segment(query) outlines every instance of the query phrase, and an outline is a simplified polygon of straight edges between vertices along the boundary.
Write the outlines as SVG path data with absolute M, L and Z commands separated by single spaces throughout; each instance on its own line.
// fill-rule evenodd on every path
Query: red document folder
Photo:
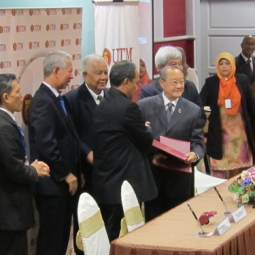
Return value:
M 160 141 L 154 140 L 153 142 L 153 146 L 159 149 L 164 152 L 167 157 L 165 158 L 160 158 L 159 163 L 160 163 L 160 167 L 169 169 L 174 170 L 191 173 L 192 172 L 191 165 L 184 162 L 184 161 L 188 158 L 184 155 L 191 151 L 190 150 L 190 142 L 169 138 L 161 136 L 160 137 Z

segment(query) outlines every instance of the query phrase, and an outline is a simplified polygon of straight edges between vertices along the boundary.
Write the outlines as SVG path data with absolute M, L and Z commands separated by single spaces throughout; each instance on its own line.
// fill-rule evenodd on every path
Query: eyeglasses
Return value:
M 178 67 L 183 67 L 183 63 L 181 62 L 176 63 L 178 62 L 170 62 L 170 64 L 168 65 Z
M 162 80 L 170 84 L 175 87 L 179 84 L 180 86 L 184 86 L 185 82 L 184 80 L 177 81 L 175 80 L 171 81 L 167 81 L 163 79 Z

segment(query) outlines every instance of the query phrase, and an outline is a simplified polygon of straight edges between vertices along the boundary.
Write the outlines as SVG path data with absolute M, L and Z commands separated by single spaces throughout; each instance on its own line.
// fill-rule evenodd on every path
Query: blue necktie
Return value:
M 65 112 L 66 116 L 67 114 L 64 101 L 61 95 L 59 95 L 58 98 L 59 101 L 63 110 Z
M 17 125 L 18 131 L 19 129 L 20 139 L 25 153 L 25 155 L 27 155 L 27 151 L 25 139 L 24 134 L 21 128 Z

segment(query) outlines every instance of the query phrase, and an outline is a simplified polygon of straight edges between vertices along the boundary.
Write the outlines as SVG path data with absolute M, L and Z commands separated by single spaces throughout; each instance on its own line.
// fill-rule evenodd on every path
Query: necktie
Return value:
M 247 68 L 250 76 L 252 76 L 253 72 L 251 66 L 250 62 L 251 64 L 251 59 L 248 59 L 247 62 Z
M 173 113 L 173 108 L 172 110 L 173 105 L 170 101 L 168 104 L 168 107 L 166 111 L 168 123 L 170 123 L 171 118 Z
M 99 102 L 99 104 L 102 102 L 103 98 L 100 94 L 99 96 L 98 94 L 97 99 Z
M 65 112 L 66 116 L 67 114 L 64 101 L 61 95 L 59 95 L 58 98 L 59 101 L 63 110 Z
M 25 139 L 24 134 L 21 128 L 17 125 L 18 130 L 20 135 L 20 139 L 25 153 L 25 155 L 27 155 L 27 151 Z

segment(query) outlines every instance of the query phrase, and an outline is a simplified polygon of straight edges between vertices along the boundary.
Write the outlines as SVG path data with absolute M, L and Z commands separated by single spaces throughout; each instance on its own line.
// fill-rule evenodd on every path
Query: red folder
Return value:
M 188 158 L 184 155 L 191 151 L 190 150 L 190 142 L 174 139 L 161 136 L 160 137 L 160 141 L 154 140 L 153 142 L 153 146 L 159 149 L 164 152 L 167 157 L 165 158 L 160 158 L 159 161 L 160 167 L 169 169 L 174 170 L 191 173 L 192 172 L 191 165 L 184 162 L 184 161 Z

